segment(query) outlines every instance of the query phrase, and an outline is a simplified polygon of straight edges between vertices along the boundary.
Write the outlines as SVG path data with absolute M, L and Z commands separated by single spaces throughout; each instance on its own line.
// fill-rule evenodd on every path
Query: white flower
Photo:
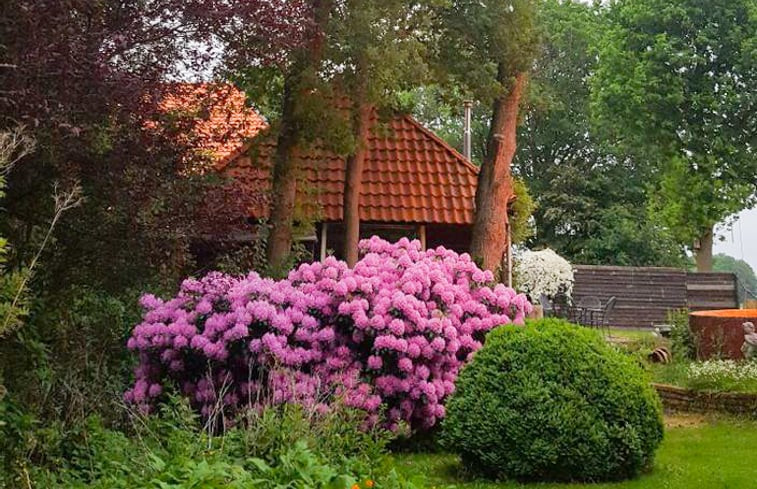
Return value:
M 708 361 L 693 363 L 688 367 L 688 374 L 689 380 L 695 383 L 716 383 L 720 381 L 726 381 L 730 380 L 734 381 L 751 380 L 757 379 L 757 362 L 738 362 L 731 360 L 708 360 Z
M 551 298 L 560 293 L 571 296 L 574 280 L 573 270 L 570 263 L 548 248 L 541 251 L 533 251 L 527 250 L 520 253 L 515 260 L 514 272 L 517 280 L 517 288 L 530 296 L 534 301 L 538 299 L 542 293 Z

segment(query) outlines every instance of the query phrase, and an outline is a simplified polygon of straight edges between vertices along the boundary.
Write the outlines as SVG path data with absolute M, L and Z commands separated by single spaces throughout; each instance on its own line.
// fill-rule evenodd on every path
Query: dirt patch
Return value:
M 698 427 L 707 424 L 708 420 L 704 415 L 698 414 L 677 414 L 665 415 L 664 420 L 665 426 L 667 429 L 676 428 L 683 428 Z

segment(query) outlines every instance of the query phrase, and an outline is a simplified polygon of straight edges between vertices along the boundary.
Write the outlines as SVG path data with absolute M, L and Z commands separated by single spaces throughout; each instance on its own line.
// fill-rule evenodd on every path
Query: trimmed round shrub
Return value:
M 601 481 L 631 478 L 652 462 L 654 453 L 662 439 L 663 428 L 661 404 L 644 371 L 633 359 L 610 346 L 596 332 L 556 319 L 546 319 L 528 323 L 526 327 L 500 327 L 489 333 L 484 346 L 458 377 L 456 391 L 447 403 L 447 416 L 443 423 L 442 444 L 448 449 L 460 455 L 464 466 L 471 471 L 490 477 L 546 481 Z

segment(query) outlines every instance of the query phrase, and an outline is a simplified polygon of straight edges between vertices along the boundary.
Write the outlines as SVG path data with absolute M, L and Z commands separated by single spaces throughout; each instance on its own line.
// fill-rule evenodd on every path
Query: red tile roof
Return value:
M 255 136 L 268 126 L 265 121 L 253 108 L 246 106 L 246 94 L 229 83 L 176 83 L 169 86 L 158 105 L 160 111 L 173 117 L 180 122 L 180 141 L 188 146 L 191 152 L 207 157 L 212 166 L 224 162 L 232 155 L 240 151 L 249 139 Z
M 361 221 L 408 223 L 473 224 L 474 201 L 478 169 L 448 144 L 408 115 L 397 115 L 378 128 L 378 118 L 374 114 L 371 135 L 369 140 L 361 191 L 360 214 Z M 298 186 L 298 202 L 306 204 L 313 202 L 312 210 L 319 210 L 321 221 L 341 221 L 343 217 L 343 195 L 345 172 L 345 159 L 317 145 L 300 157 L 301 182 Z M 272 139 L 261 137 L 250 152 L 247 148 L 230 157 L 223 170 L 235 177 L 251 192 L 270 192 L 270 170 L 275 143 Z M 267 205 L 259 205 L 250 210 L 253 217 L 265 217 L 268 212 Z

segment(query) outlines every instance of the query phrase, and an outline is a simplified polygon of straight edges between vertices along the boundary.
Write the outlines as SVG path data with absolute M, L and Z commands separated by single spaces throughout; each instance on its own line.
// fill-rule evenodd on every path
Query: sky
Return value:
M 713 251 L 715 253 L 722 253 L 745 260 L 757 272 L 757 208 L 749 210 L 743 211 L 738 215 L 738 220 L 735 222 L 730 230 L 721 226 L 716 229 L 717 235 L 725 239 L 722 241 L 716 238 Z

